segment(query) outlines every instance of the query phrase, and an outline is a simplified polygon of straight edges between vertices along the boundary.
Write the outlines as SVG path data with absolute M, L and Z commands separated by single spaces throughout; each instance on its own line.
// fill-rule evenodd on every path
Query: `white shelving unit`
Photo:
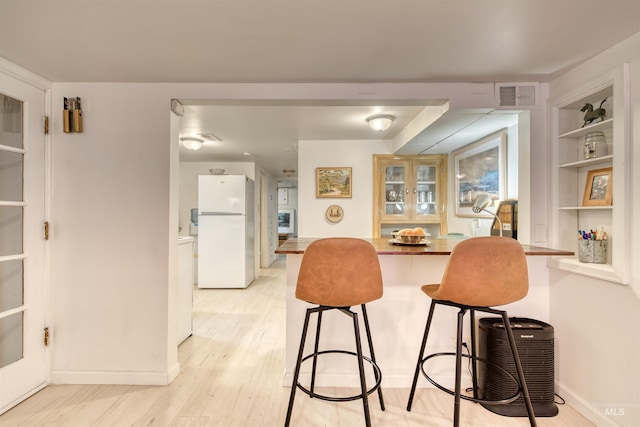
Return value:
M 553 247 L 575 251 L 577 256 L 550 258 L 550 266 L 575 273 L 622 284 L 629 284 L 630 247 L 629 236 L 630 217 L 629 212 L 629 157 L 630 153 L 629 128 L 628 65 L 625 64 L 583 85 L 568 90 L 550 100 L 550 108 L 552 168 L 552 204 L 553 212 L 551 220 Z M 612 167 L 612 187 L 613 201 L 611 206 L 581 206 L 589 170 Z M 603 227 L 607 234 L 607 264 L 582 263 L 578 259 L 578 230 L 588 230 Z M 607 140 L 608 153 L 599 157 L 584 159 L 584 135 L 597 131 L 603 132 Z M 584 124 L 584 112 L 580 111 L 587 102 L 597 109 L 605 98 L 603 106 L 607 111 L 603 121 L 598 119 L 589 124 Z

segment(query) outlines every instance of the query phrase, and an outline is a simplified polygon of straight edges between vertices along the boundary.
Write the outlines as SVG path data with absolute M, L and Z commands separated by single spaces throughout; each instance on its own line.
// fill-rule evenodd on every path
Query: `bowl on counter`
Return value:
M 225 173 L 225 169 L 211 168 L 213 169 L 209 169 L 210 174 L 215 175 L 224 175 Z
M 427 237 L 424 235 L 415 235 L 397 234 L 395 238 L 397 240 L 403 243 L 418 243 L 425 239 Z

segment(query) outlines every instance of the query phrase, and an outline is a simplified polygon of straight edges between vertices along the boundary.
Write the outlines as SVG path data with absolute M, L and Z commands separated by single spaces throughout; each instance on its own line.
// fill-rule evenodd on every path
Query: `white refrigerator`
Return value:
M 198 276 L 197 280 L 198 288 L 245 288 L 255 279 L 254 224 L 254 181 L 244 175 L 201 175 L 198 182 Z

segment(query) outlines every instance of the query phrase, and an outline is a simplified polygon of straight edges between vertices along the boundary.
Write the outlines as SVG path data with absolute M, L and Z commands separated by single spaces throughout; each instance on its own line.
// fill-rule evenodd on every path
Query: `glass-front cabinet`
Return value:
M 379 155 L 374 157 L 374 237 L 388 237 L 394 229 L 421 226 L 433 236 L 446 234 L 446 155 L 407 156 Z

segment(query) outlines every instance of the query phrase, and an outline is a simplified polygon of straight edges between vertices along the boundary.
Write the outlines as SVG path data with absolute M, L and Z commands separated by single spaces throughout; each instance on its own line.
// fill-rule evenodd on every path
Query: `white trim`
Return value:
M 52 82 L 45 78 L 19 66 L 10 62 L 0 56 L 0 74 L 4 74 L 36 88 L 43 90 L 50 90 L 52 86 Z
M 602 427 L 615 427 L 620 425 L 614 421 L 607 417 L 595 408 L 587 403 L 587 402 L 572 391 L 570 389 L 566 388 L 560 384 L 556 383 L 558 391 L 558 395 L 563 398 L 566 403 L 573 408 L 583 416 L 596 425 Z
M 52 371 L 50 380 L 51 384 L 79 384 L 120 385 L 168 385 L 180 373 L 180 365 L 176 364 L 166 372 L 146 372 L 140 371 L 136 372 L 124 371 Z

